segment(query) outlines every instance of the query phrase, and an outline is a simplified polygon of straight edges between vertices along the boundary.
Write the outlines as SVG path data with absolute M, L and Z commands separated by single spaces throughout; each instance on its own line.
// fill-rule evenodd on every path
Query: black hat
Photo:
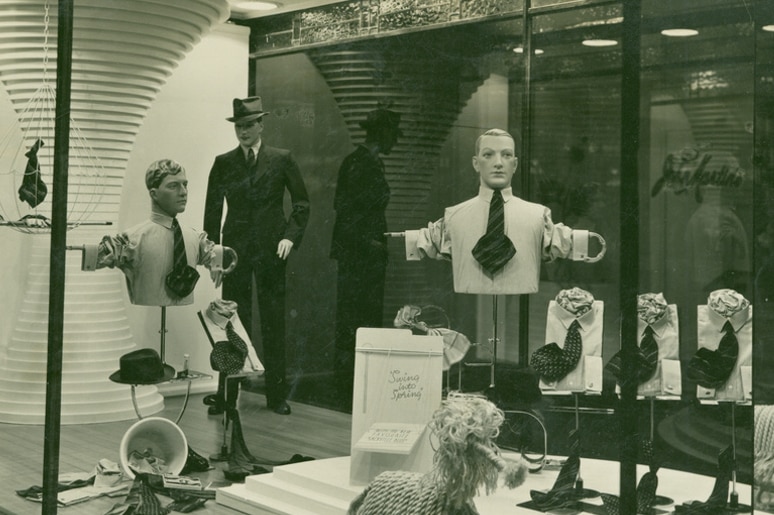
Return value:
M 233 116 L 226 119 L 232 122 L 256 120 L 270 113 L 263 111 L 261 97 L 257 96 L 241 99 L 233 98 Z
M 151 385 L 160 383 L 172 379 L 175 375 L 175 369 L 169 365 L 163 364 L 160 357 L 155 349 L 145 348 L 136 350 L 124 355 L 120 359 L 120 369 L 109 376 L 110 380 L 117 383 L 139 385 Z
M 398 136 L 402 136 L 402 132 L 399 127 L 401 114 L 387 109 L 380 108 L 372 111 L 367 114 L 366 120 L 360 122 L 360 126 L 367 131 L 375 129 L 390 128 L 397 131 Z

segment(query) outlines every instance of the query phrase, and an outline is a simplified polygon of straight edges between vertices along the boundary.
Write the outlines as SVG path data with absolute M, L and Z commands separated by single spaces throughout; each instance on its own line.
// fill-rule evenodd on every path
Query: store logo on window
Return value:
M 678 194 L 686 193 L 692 188 L 700 186 L 731 187 L 739 187 L 744 182 L 745 170 L 740 167 L 736 158 L 728 152 L 711 150 L 701 147 L 686 147 L 678 152 L 670 153 L 665 159 L 662 170 L 662 176 L 654 185 L 651 192 L 651 196 L 655 196 L 665 189 Z

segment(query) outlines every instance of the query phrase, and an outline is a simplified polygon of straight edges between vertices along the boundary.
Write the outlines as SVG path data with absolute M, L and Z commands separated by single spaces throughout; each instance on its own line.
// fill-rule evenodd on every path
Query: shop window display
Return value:
M 358 107 L 345 99 L 358 96 L 334 76 L 330 64 L 350 51 L 371 57 L 374 69 L 351 77 L 400 114 L 404 134 L 385 163 L 385 176 L 393 194 L 386 214 L 389 231 L 401 231 L 467 199 L 475 178 L 471 176 L 469 142 L 488 128 L 499 126 L 525 141 L 517 145 L 519 164 L 512 185 L 514 195 L 549 208 L 553 224 L 603 235 L 608 246 L 605 258 L 593 264 L 561 259 L 541 264 L 535 288 L 515 289 L 498 306 L 484 296 L 459 294 L 486 290 L 461 288 L 451 241 L 451 263 L 427 260 L 412 270 L 396 262 L 404 258 L 402 241 L 390 241 L 383 325 L 406 303 L 440 306 L 449 317 L 452 327 L 469 337 L 471 345 L 459 367 L 481 358 L 482 344 L 491 337 L 493 322 L 500 339 L 497 358 L 503 385 L 513 367 L 544 368 L 543 398 L 527 406 L 543 416 L 549 431 L 549 452 L 568 456 L 573 445 L 567 436 L 575 424 L 575 398 L 545 394 L 554 383 L 568 380 L 557 378 L 552 366 L 543 367 L 550 343 L 563 352 L 568 326 L 555 332 L 550 321 L 559 294 L 572 289 L 584 290 L 601 306 L 594 346 L 600 362 L 592 395 L 580 396 L 584 457 L 617 460 L 619 448 L 598 443 L 619 440 L 616 412 L 621 409 L 621 316 L 632 316 L 621 312 L 622 260 L 633 258 L 621 246 L 620 231 L 638 232 L 638 335 L 637 412 L 641 434 L 648 435 L 654 452 L 641 454 L 639 462 L 680 470 L 726 473 L 722 455 L 735 433 L 735 481 L 752 482 L 752 383 L 764 380 L 752 374 L 750 354 L 757 347 L 751 335 L 738 333 L 754 321 L 737 326 L 738 350 L 720 388 L 706 389 L 699 384 L 693 358 L 717 351 L 719 338 L 708 337 L 709 298 L 717 292 L 732 291 L 756 305 L 769 275 L 759 249 L 767 249 L 770 187 L 755 190 L 754 156 L 764 163 L 765 125 L 752 122 L 761 112 L 752 92 L 756 81 L 755 44 L 771 46 L 755 17 L 767 14 L 738 2 L 678 2 L 669 5 L 649 0 L 641 4 L 639 78 L 622 77 L 622 4 L 605 2 L 577 7 L 560 2 L 532 2 L 530 41 L 523 40 L 524 19 L 519 13 L 457 29 L 452 23 L 433 33 L 412 34 L 307 50 L 306 75 L 321 77 L 320 89 L 335 85 L 338 96 L 333 100 L 347 122 L 340 130 L 355 127 L 369 101 Z M 638 86 L 640 116 L 638 166 L 639 218 L 622 227 L 621 185 L 621 143 L 622 95 L 634 80 Z M 449 85 L 458 93 L 445 114 L 432 120 L 443 135 L 419 156 L 415 146 L 437 106 L 422 89 L 449 91 Z M 270 72 L 292 57 L 262 55 L 258 45 L 255 63 L 258 87 L 265 92 L 283 83 Z M 488 384 L 475 368 L 463 368 L 462 387 L 475 390 Z M 689 20 L 698 34 L 680 39 L 661 32 Z M 435 59 L 436 78 L 421 74 L 413 64 Z M 424 256 L 444 251 L 426 236 Z M 458 68 L 441 66 L 449 56 L 457 57 Z M 409 163 L 421 161 L 424 165 L 419 176 Z M 554 352 L 554 364 L 567 353 Z M 296 93 L 284 89 L 287 102 Z M 718 435 L 703 442 L 698 435 Z

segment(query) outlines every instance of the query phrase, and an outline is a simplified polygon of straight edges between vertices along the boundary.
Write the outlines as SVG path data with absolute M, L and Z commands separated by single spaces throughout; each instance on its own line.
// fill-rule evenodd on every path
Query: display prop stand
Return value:
M 753 513 L 751 505 L 739 504 L 739 495 L 737 489 L 737 474 L 736 443 L 736 402 L 730 402 L 731 408 L 731 422 L 732 426 L 731 431 L 731 443 L 733 459 L 733 466 L 731 474 L 731 480 L 732 489 L 729 495 L 729 499 L 726 509 L 728 513 Z
M 182 369 L 176 373 L 175 377 L 165 382 L 167 384 L 178 383 L 182 381 L 186 382 L 186 388 L 183 403 L 176 419 L 174 423 L 179 424 L 187 408 L 191 390 L 191 382 L 194 380 L 211 378 L 212 376 L 208 374 L 191 370 L 188 367 L 188 354 L 184 355 L 184 363 Z M 161 306 L 161 317 L 159 333 L 160 335 L 160 346 L 159 355 L 163 364 L 166 364 L 165 354 L 166 346 L 166 334 L 168 331 L 166 327 L 166 306 Z M 136 398 L 136 385 L 131 385 L 131 396 L 133 405 L 138 419 L 144 418 L 139 409 Z
M 380 473 L 389 470 L 411 471 L 424 473 L 431 470 L 434 452 L 426 427 L 442 400 L 443 340 L 441 336 L 419 336 L 406 329 L 358 328 L 356 336 L 356 348 L 351 441 L 350 484 L 365 485 Z
M 575 491 L 578 499 L 592 498 L 600 496 L 600 492 L 596 490 L 585 488 L 583 479 L 581 473 L 581 467 L 579 462 L 578 473 L 575 482 Z M 579 439 L 581 434 L 580 429 L 579 404 L 580 392 L 573 392 L 574 402 L 575 428 Z

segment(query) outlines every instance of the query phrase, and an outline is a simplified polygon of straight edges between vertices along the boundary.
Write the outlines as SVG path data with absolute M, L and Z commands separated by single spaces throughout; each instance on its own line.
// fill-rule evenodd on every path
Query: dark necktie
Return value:
M 546 492 L 535 490 L 530 490 L 530 496 L 535 506 L 542 511 L 552 510 L 564 507 L 575 502 L 579 497 L 575 487 L 575 483 L 580 469 L 580 443 L 578 429 L 574 429 L 569 432 L 568 438 L 569 452 L 568 457 L 561 469 L 553 486 L 550 491 Z
M 21 185 L 18 191 L 20 200 L 28 203 L 33 208 L 40 204 L 45 198 L 48 192 L 47 187 L 42 179 L 41 174 L 38 156 L 38 150 L 45 144 L 39 138 L 25 155 L 28 159 Z
M 504 205 L 501 190 L 494 190 L 490 204 L 489 209 L 486 233 L 481 237 L 473 249 L 472 254 L 486 272 L 491 276 L 503 268 L 508 261 L 516 254 L 516 250 L 511 240 L 506 236 L 504 228 Z
M 256 156 L 254 151 L 252 147 L 248 149 L 247 160 L 247 164 L 249 168 L 253 167 L 256 161 Z
M 554 382 L 562 379 L 577 366 L 582 352 L 582 339 L 579 331 L 580 325 L 578 321 L 574 320 L 570 326 L 565 338 L 564 348 L 560 349 L 556 343 L 552 342 L 536 350 L 533 354 L 531 360 L 531 365 L 538 373 L 542 379 L 548 382 Z
M 173 261 L 173 270 L 179 269 L 182 267 L 187 266 L 187 262 L 185 245 L 181 228 L 176 218 L 173 218 L 172 223 L 172 227 L 174 236 Z
M 232 375 L 240 372 L 243 368 L 248 351 L 246 343 L 236 332 L 233 327 L 232 322 L 228 321 L 226 327 L 226 331 L 227 341 L 216 342 L 213 347 L 210 357 L 211 365 L 213 369 L 227 375 Z
M 658 356 L 659 348 L 654 336 L 654 330 L 648 325 L 643 332 L 643 336 L 637 351 L 636 358 L 636 377 L 639 385 L 652 378 L 656 371 L 658 363 Z M 621 353 L 617 352 L 605 366 L 605 370 L 611 373 L 620 385 L 623 381 L 623 376 L 621 366 Z
M 706 348 L 699 348 L 689 363 L 687 375 L 690 380 L 705 388 L 716 389 L 723 386 L 727 381 L 736 364 L 738 353 L 738 342 L 733 327 L 727 320 L 722 329 L 724 333 L 716 350 L 712 351 Z

